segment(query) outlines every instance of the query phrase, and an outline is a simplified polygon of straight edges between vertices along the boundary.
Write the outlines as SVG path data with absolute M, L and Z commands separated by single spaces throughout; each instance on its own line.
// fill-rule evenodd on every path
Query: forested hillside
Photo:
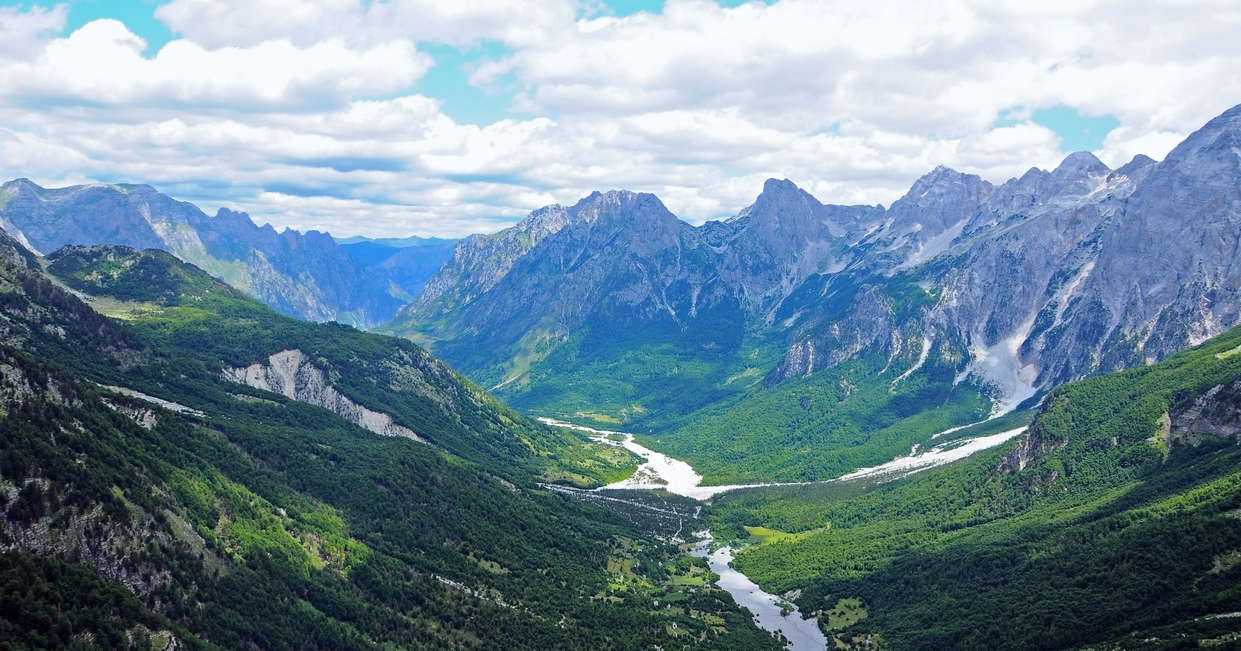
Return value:
M 280 316 L 165 254 L 117 248 L 66 249 L 46 262 L 68 287 L 92 294 L 89 305 L 48 279 L 39 260 L 5 237 L 0 248 L 0 358 L 2 513 L 0 532 L 0 629 L 24 632 L 9 639 L 18 647 L 66 646 L 72 643 L 120 646 L 149 641 L 238 648 L 515 647 L 673 648 L 690 643 L 736 648 L 774 645 L 724 593 L 704 585 L 702 567 L 608 512 L 539 488 L 535 481 L 551 470 L 594 484 L 631 462 L 625 457 L 597 457 L 566 432 L 544 428 L 507 410 L 411 344 L 331 325 L 307 324 Z M 293 397 L 240 382 L 230 369 L 260 362 L 285 349 L 303 350 L 308 364 L 290 378 Z M 417 434 L 379 436 L 374 418 L 357 418 L 346 406 L 364 407 Z M 652 610 L 653 601 L 677 603 L 674 609 Z M 322 405 L 304 398 L 334 396 Z
M 881 640 L 884 648 L 1063 648 L 1112 642 L 1123 647 L 1173 648 L 1203 640 L 1233 645 L 1241 636 L 1235 619 L 1214 617 L 1241 610 L 1241 333 L 1236 329 L 1158 364 L 1068 384 L 1051 392 L 1026 435 L 996 450 L 895 483 L 876 486 L 841 483 L 727 494 L 718 498 L 708 514 L 721 536 L 766 541 L 737 555 L 737 566 L 770 591 L 797 590 L 797 603 L 806 612 L 822 612 L 821 622 L 842 641 Z M 795 535 L 751 537 L 768 529 Z

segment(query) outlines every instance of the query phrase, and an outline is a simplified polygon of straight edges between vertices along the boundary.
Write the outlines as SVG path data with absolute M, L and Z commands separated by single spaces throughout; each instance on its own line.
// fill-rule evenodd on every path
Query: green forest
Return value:
M 893 649 L 1133 647 L 1176 648 L 1186 641 L 1227 644 L 1241 641 L 1237 625 L 1218 615 L 1241 611 L 1241 446 L 1194 423 L 1237 425 L 1241 383 L 1241 328 L 1152 365 L 1066 384 L 1047 393 L 1040 406 L 960 430 L 947 439 L 980 436 L 1028 425 L 1028 435 L 953 464 L 890 482 L 873 479 L 737 491 L 717 496 L 701 509 L 676 501 L 674 521 L 646 522 L 640 504 L 620 510 L 545 487 L 546 481 L 590 488 L 628 476 L 639 460 L 631 454 L 534 421 L 505 406 L 409 341 L 283 317 L 163 253 L 116 248 L 69 248 L 40 260 L 10 244 L 0 275 L 0 310 L 4 326 L 0 468 L 5 552 L 0 555 L 0 626 L 6 648 L 161 648 L 172 638 L 189 648 L 513 647 L 534 648 L 779 648 L 714 581 L 707 564 L 665 541 L 693 510 L 718 539 L 740 548 L 733 566 L 817 620 L 836 646 Z M 938 431 L 985 418 L 990 404 L 983 388 L 940 381 L 959 369 L 933 360 L 896 382 L 862 358 L 761 392 L 733 396 L 671 433 L 643 439 L 693 463 L 712 481 L 821 479 L 893 458 Z M 386 413 L 432 443 L 375 435 L 325 409 L 227 380 L 224 371 L 301 349 L 348 399 Z
M 1241 383 L 1241 328 L 1157 364 L 1071 383 L 1051 391 L 1024 438 L 946 467 L 887 484 L 843 483 L 746 491 L 718 496 L 707 513 L 717 535 L 756 543 L 749 526 L 802 535 L 772 537 L 737 554 L 736 566 L 770 592 L 801 590 L 796 602 L 806 612 L 821 612 L 838 641 L 880 640 L 889 648 L 1069 648 L 1091 644 L 1176 648 L 1188 639 L 1235 643 L 1237 626 L 1211 616 L 1241 610 L 1241 449 L 1234 438 L 1179 431 L 1169 421 L 1195 408 L 1237 425 L 1237 393 Z M 865 618 L 830 617 L 843 601 L 864 604 Z
M 4 543 L 33 551 L 58 549 L 56 540 L 83 537 L 60 559 L 106 569 L 101 576 L 23 552 L 0 556 L 0 585 L 24 587 L 5 590 L 1 626 L 24 633 L 5 638 L 10 649 L 70 645 L 142 649 L 170 634 L 186 645 L 287 649 L 400 647 L 613 648 L 701 646 L 727 648 L 775 648 L 774 640 L 702 576 L 706 569 L 611 512 L 538 487 L 548 470 L 568 470 L 590 485 L 623 473 L 633 460 L 599 457 L 569 432 L 544 427 L 500 405 L 411 344 L 337 325 L 315 325 L 287 319 L 165 258 L 178 273 L 148 274 L 154 252 L 68 250 L 48 261 L 63 283 L 106 297 L 96 305 L 120 318 L 105 318 L 43 276 L 39 262 L 6 241 L 9 252 L 0 268 L 0 311 L 8 336 L 0 349 L 6 412 L 0 421 Z M 437 445 L 374 435 L 324 409 L 223 380 L 221 371 L 291 347 L 310 351 L 354 401 L 387 410 Z M 85 596 L 66 609 L 65 593 L 72 588 Z M 141 392 L 165 401 L 162 406 L 114 387 Z

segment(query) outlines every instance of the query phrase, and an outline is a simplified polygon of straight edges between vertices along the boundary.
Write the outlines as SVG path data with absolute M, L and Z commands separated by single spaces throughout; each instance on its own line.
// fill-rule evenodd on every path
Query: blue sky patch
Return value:
M 1034 110 L 1029 116 L 1029 120 L 1052 130 L 1062 139 L 1061 151 L 1068 153 L 1078 151 L 1096 151 L 1101 149 L 1107 134 L 1120 125 L 1119 120 L 1112 115 L 1092 116 L 1082 114 L 1072 107 L 1062 105 Z M 1018 109 L 1009 112 L 994 124 L 998 127 L 1011 126 L 1021 121 L 1016 117 L 1024 112 Z
M 652 13 L 662 13 L 664 2 L 663 0 L 606 0 L 604 3 L 613 15 L 620 16 L 626 16 L 638 13 L 644 11 Z
M 155 0 L 72 0 L 67 3 L 59 2 L 16 2 L 0 0 L 0 6 L 11 7 L 18 7 L 25 10 L 35 6 L 51 9 L 60 4 L 67 4 L 69 8 L 64 34 L 69 34 L 90 22 L 99 19 L 110 18 L 122 21 L 131 31 L 144 39 L 147 43 L 145 54 L 149 56 L 155 53 L 174 36 L 170 29 L 163 23 L 154 17 L 154 11 L 162 2 Z
M 500 79 L 483 89 L 469 83 L 469 76 L 476 65 L 482 61 L 499 59 L 511 52 L 502 43 L 485 42 L 478 46 L 463 49 L 444 45 L 418 44 L 419 49 L 431 55 L 436 63 L 416 85 L 416 92 L 435 98 L 441 102 L 441 109 L 459 123 L 486 125 L 502 119 L 524 117 L 511 111 L 514 99 L 521 87 L 510 75 Z

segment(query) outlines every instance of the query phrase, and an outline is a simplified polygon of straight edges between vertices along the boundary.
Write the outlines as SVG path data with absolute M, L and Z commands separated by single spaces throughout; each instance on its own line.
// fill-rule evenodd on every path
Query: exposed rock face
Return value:
M 46 255 L 68 244 L 88 245 L 107 244 L 164 250 L 194 264 L 285 313 L 311 320 L 332 320 L 368 326 L 389 320 L 401 305 L 420 292 L 427 275 L 415 248 L 376 264 L 367 264 L 353 257 L 324 232 L 277 231 L 269 226 L 258 227 L 246 214 L 224 209 L 210 217 L 192 204 L 176 201 L 146 185 L 87 185 L 47 190 L 23 178 L 0 185 L 0 225 L 20 242 Z
M 1207 435 L 1241 439 L 1241 380 L 1230 385 L 1217 385 L 1203 394 L 1174 407 L 1168 416 L 1167 437 L 1172 442 L 1196 443 L 1200 436 Z
M 811 276 L 839 272 L 850 259 L 849 245 L 882 220 L 883 210 L 876 206 L 832 206 L 823 204 L 790 181 L 769 179 L 754 203 L 726 222 L 706 224 L 698 231 L 719 257 L 712 262 L 724 284 L 736 288 L 741 308 L 748 317 L 770 325 L 781 302 Z
M 114 411 L 126 416 L 142 428 L 149 430 L 153 429 L 158 423 L 158 418 L 155 413 L 154 410 L 104 399 L 103 404 Z
M 545 207 L 535 211 L 516 225 L 493 235 L 473 235 L 460 241 L 455 247 L 451 259 L 427 283 L 417 301 L 407 309 L 426 312 L 444 312 L 467 303 L 493 287 L 508 273 L 514 262 L 544 239 L 579 218 L 589 197 L 571 208 L 555 205 Z
M 895 304 L 890 296 L 857 290 L 843 318 L 830 318 L 812 304 L 800 306 L 788 355 L 778 372 L 781 378 L 804 374 L 806 368 L 823 368 L 858 350 L 875 349 L 891 354 L 888 338 L 872 335 L 875 328 L 924 333 L 969 361 L 969 370 L 1011 399 L 1010 404 L 1042 387 L 1089 375 L 1155 361 L 1241 322 L 1241 269 L 1234 263 L 1241 251 L 1241 107 L 1222 115 L 1191 136 L 1160 164 L 1141 156 L 1114 172 L 1088 153 L 1072 154 L 1053 173 L 1033 170 L 994 189 L 969 196 L 983 199 L 938 257 L 919 262 L 916 246 L 902 246 L 890 227 L 873 237 L 872 256 L 855 267 L 874 275 L 862 284 L 877 285 L 894 273 L 938 294 L 935 303 L 892 323 L 881 313 Z M 905 219 L 940 229 L 954 221 L 937 213 L 943 207 Z M 892 267 L 891 251 L 915 250 Z M 813 341 L 815 354 L 808 359 L 806 341 Z M 946 203 L 955 207 L 968 202 L 957 198 Z
M 496 377 L 488 366 L 544 354 L 575 335 L 608 323 L 615 336 L 680 332 L 684 345 L 718 352 L 747 335 L 782 338 L 787 353 L 768 378 L 769 383 L 813 373 L 859 355 L 872 355 L 903 366 L 930 363 L 955 367 L 990 387 L 1011 407 L 1043 386 L 1157 360 L 1241 322 L 1241 213 L 1241 110 L 1240 106 L 1211 121 L 1158 164 L 1144 155 L 1113 171 L 1087 151 L 1070 155 L 1052 172 L 1035 169 L 998 186 L 941 166 L 926 175 L 889 208 L 825 205 L 787 180 L 768 180 L 756 201 L 730 220 L 692 227 L 676 219 L 652 196 L 622 192 L 596 193 L 570 208 L 550 205 L 500 235 L 464 240 L 424 294 L 391 328 L 440 341 L 437 353 L 477 376 Z M 500 377 L 515 379 L 515 364 Z
M 495 248 L 482 271 L 452 294 L 437 294 L 434 280 L 421 300 L 391 328 L 397 332 L 429 327 L 432 338 L 450 333 L 459 348 L 451 360 L 468 369 L 467 357 L 484 354 L 494 361 L 520 358 L 523 350 L 550 351 L 572 333 L 592 332 L 594 337 L 615 336 L 651 343 L 672 341 L 725 349 L 739 341 L 744 327 L 740 289 L 725 282 L 717 268 L 720 256 L 694 228 L 674 217 L 654 195 L 617 191 L 593 194 L 562 213 L 557 206 L 536 213 L 519 228 L 501 234 L 489 245 Z M 473 257 L 448 263 L 440 274 L 442 281 L 468 266 Z M 472 239 L 458 247 L 473 251 Z M 527 253 L 519 253 L 541 236 Z M 517 237 L 530 230 L 530 240 Z M 506 369 L 503 377 L 516 378 Z
M 701 291 L 710 280 L 705 274 L 702 259 L 711 253 L 694 235 L 692 228 L 676 219 L 653 195 L 613 192 L 589 198 L 575 207 L 579 219 L 539 245 L 537 255 L 523 256 L 495 286 L 496 291 L 486 293 L 468 307 L 469 313 L 479 317 L 477 332 L 503 323 L 502 329 L 516 334 L 540 323 L 542 316 L 555 314 L 555 321 L 550 327 L 572 331 L 591 314 L 631 321 L 654 321 L 680 324 L 692 319 L 710 300 L 724 297 Z
M 710 222 L 696 229 L 675 218 L 653 195 L 622 191 L 596 192 L 567 208 L 556 204 L 538 210 L 514 227 L 491 236 L 471 236 L 458 244 L 452 259 L 429 281 L 423 295 L 398 318 L 396 330 L 447 316 L 468 326 L 468 319 L 457 319 L 455 312 L 471 310 L 470 303 L 491 301 L 491 296 L 536 284 L 525 278 L 515 278 L 508 286 L 501 283 L 511 272 L 518 276 L 540 273 L 548 275 L 543 288 L 556 287 L 593 302 L 617 299 L 628 305 L 658 305 L 648 313 L 662 319 L 665 315 L 682 324 L 703 309 L 721 303 L 735 303 L 747 314 L 771 318 L 771 309 L 808 277 L 840 269 L 846 244 L 877 224 L 884 211 L 878 206 L 825 206 L 789 181 L 770 179 L 754 203 L 726 222 Z M 633 269 L 646 279 L 635 283 L 619 280 L 609 287 L 598 287 L 600 278 L 584 271 L 583 266 L 624 274 Z M 574 312 L 588 312 L 596 305 L 564 303 Z M 682 304 L 690 314 L 676 314 Z
M 86 512 L 75 507 L 27 521 L 18 521 L 10 518 L 5 510 L 0 509 L 0 551 L 20 550 L 63 559 L 76 559 L 91 567 L 104 577 L 122 584 L 139 595 L 147 594 L 168 581 L 170 575 L 142 558 L 141 550 L 148 540 L 156 540 L 165 545 L 173 543 L 173 537 L 158 526 L 146 512 L 129 523 L 119 523 L 105 514 L 101 507 L 95 506 Z M 53 486 L 43 478 L 26 478 L 25 485 L 37 484 L 43 492 Z M 19 488 L 4 487 L 7 504 L 18 498 Z
M 916 181 L 909 191 L 886 211 L 887 231 L 899 237 L 898 244 L 907 245 L 912 249 L 910 256 L 913 261 L 925 260 L 942 251 L 946 244 L 958 235 L 965 224 L 994 191 L 993 186 L 976 175 L 962 173 L 940 166 Z
M 1036 423 L 1029 428 L 1027 435 L 1019 438 L 1000 462 L 996 471 L 998 473 L 1015 473 L 1044 458 L 1066 445 L 1067 441 L 1054 439 L 1047 436 L 1043 429 Z
M 395 423 L 389 415 L 369 409 L 356 403 L 340 393 L 330 382 L 327 373 L 317 367 L 299 350 L 286 350 L 271 355 L 267 364 L 256 363 L 244 368 L 226 369 L 224 373 L 226 379 L 256 388 L 281 394 L 290 399 L 322 407 L 372 432 L 385 436 L 399 436 L 426 443 L 424 439 L 408 428 Z

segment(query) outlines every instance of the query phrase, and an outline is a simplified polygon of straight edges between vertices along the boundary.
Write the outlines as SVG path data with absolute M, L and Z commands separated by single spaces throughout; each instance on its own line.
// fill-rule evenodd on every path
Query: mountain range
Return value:
M 1115 170 L 1083 151 L 999 185 L 940 166 L 890 206 L 827 206 L 788 180 L 769 180 L 753 204 L 729 219 L 690 226 L 649 193 L 595 192 L 572 206 L 546 206 L 503 232 L 455 241 L 372 240 L 273 230 L 225 209 L 213 217 L 143 186 L 88 185 L 49 191 L 21 179 L 0 188 L 0 646 L 19 648 L 781 648 L 739 603 L 763 594 L 732 580 L 749 576 L 783 616 L 808 615 L 834 648 L 1228 648 L 1241 634 L 1241 295 L 1241 105 L 1210 121 L 1158 162 L 1141 156 Z M 591 490 L 654 473 L 636 453 L 672 467 L 687 459 L 708 484 L 752 482 L 698 502 L 660 490 Z M 857 468 L 986 440 L 994 446 L 939 467 L 891 464 L 887 472 L 844 475 Z M 531 419 L 532 414 L 627 428 L 665 460 L 617 432 L 582 432 Z M 711 542 L 686 542 L 701 527 L 727 547 L 702 560 Z M 731 549 L 733 577 L 721 581 L 717 556 Z M 395 315 L 379 334 L 330 320 L 375 324 Z
M 341 245 L 325 232 L 285 230 L 278 232 L 269 225 L 258 226 L 245 214 L 222 208 L 211 217 L 192 204 L 172 199 L 146 185 L 85 185 L 54 189 L 43 188 L 23 178 L 0 185 L 0 226 L 30 250 L 49 253 L 68 245 L 108 244 L 166 250 L 261 300 L 283 313 L 314 321 L 332 320 L 366 327 L 390 320 L 398 308 L 418 296 L 425 282 L 451 252 L 451 241 L 430 239 L 423 241 L 352 241 Z
M 1086 151 L 1072 154 L 1051 172 L 1035 168 L 1000 185 L 943 166 L 927 173 L 891 206 L 826 205 L 788 180 L 769 179 L 754 202 L 730 219 L 693 226 L 677 218 L 654 195 L 624 191 L 595 192 L 571 206 L 547 205 L 502 232 L 452 240 L 336 240 L 327 234 L 260 227 L 242 213 L 222 209 L 214 216 L 141 185 L 91 185 L 47 190 L 21 178 L 0 187 L 0 225 L 32 250 L 50 252 L 67 245 L 116 244 L 169 251 L 284 313 L 315 321 L 337 320 L 411 338 L 521 410 L 607 426 L 621 425 L 652 435 L 647 442 L 690 459 L 714 482 L 777 474 L 782 479 L 818 479 L 884 460 L 940 430 L 1014 408 L 1064 381 L 1153 362 L 1238 323 L 1241 229 L 1234 209 L 1240 197 L 1241 106 L 1204 125 L 1159 162 L 1141 155 L 1114 171 Z M 731 461 L 742 456 L 754 462 L 742 471 Z
M 889 207 L 825 205 L 787 180 L 769 180 L 754 203 L 730 219 L 694 227 L 676 218 L 654 195 L 619 191 L 592 194 L 571 207 L 543 207 L 506 232 L 464 239 L 417 299 L 383 330 L 412 337 L 517 407 L 565 417 L 651 430 L 666 449 L 702 462 L 723 438 L 736 454 L 751 454 L 774 443 L 765 435 L 753 441 L 724 430 L 787 410 L 809 411 L 803 425 L 781 426 L 776 443 L 819 443 L 838 451 L 810 397 L 789 387 L 810 376 L 850 394 L 859 380 L 836 376 L 850 364 L 867 366 L 872 399 L 899 421 L 902 385 L 924 383 L 916 400 L 960 404 L 948 418 L 958 425 L 985 415 L 965 393 L 974 393 L 1005 411 L 1064 381 L 1156 361 L 1241 322 L 1241 218 L 1241 105 L 1212 120 L 1171 151 L 1161 163 L 1141 155 L 1114 171 L 1088 152 L 1072 153 L 1052 172 L 1034 168 L 999 185 L 942 166 L 925 175 Z M 912 427 L 880 449 L 841 463 L 872 463 L 933 433 L 943 420 Z M 790 480 L 850 469 L 831 464 L 820 469 L 780 467 Z M 844 439 L 857 439 L 858 428 L 850 425 Z

